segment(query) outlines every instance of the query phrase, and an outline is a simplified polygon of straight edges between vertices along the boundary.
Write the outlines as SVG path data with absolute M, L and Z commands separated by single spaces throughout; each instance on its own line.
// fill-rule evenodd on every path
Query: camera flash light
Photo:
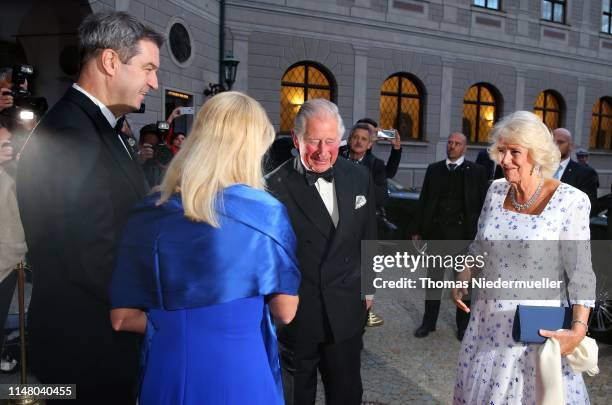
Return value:
M 32 111 L 24 110 L 25 111 L 20 111 L 19 116 L 20 119 L 23 120 L 33 120 L 34 118 L 34 114 Z

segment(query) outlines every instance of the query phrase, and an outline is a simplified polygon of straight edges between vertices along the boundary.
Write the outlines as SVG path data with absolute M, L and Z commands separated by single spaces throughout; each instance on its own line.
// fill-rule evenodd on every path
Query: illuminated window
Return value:
M 290 67 L 285 73 L 282 78 L 281 85 L 281 107 L 280 112 L 281 118 L 280 133 L 288 134 L 293 128 L 294 120 L 301 105 L 306 101 L 310 99 L 321 98 L 333 101 L 335 97 L 334 93 L 333 78 L 322 66 L 309 62 L 301 62 Z
M 612 0 L 602 0 L 602 22 L 601 31 L 608 34 L 612 34 Z
M 593 108 L 590 141 L 589 145 L 591 148 L 604 149 L 612 149 L 612 98 L 608 97 L 603 97 L 596 102 Z
M 398 130 L 402 140 L 418 140 L 422 139 L 422 106 L 424 97 L 422 87 L 416 78 L 404 73 L 399 73 L 391 76 L 381 85 L 380 110 L 380 120 L 379 124 L 381 128 L 386 129 L 394 128 Z
M 499 10 L 500 8 L 500 0 L 473 0 L 473 4 L 476 6 L 492 9 Z
M 534 108 L 534 113 L 539 116 L 549 129 L 553 130 L 562 126 L 561 122 L 563 106 L 561 99 L 554 91 L 546 90 L 539 94 L 536 100 Z
M 465 93 L 462 129 L 464 133 L 471 143 L 486 143 L 489 139 L 489 132 L 499 115 L 500 105 L 499 98 L 496 91 L 492 86 L 482 83 L 473 86 Z
M 542 5 L 542 19 L 553 22 L 561 23 L 565 23 L 565 16 L 566 0 L 543 0 Z

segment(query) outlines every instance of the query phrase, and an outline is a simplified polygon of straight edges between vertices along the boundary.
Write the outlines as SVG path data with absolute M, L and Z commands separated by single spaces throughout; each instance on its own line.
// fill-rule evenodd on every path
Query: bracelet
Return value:
M 573 327 L 574 322 L 575 323 L 577 323 L 583 325 L 586 331 L 587 330 L 588 332 L 588 326 L 584 321 L 580 320 L 573 320 L 571 323 Z

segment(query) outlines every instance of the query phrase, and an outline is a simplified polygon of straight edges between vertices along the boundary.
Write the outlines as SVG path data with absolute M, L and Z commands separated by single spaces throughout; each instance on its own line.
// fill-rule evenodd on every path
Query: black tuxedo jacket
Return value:
M 438 162 L 431 164 L 427 168 L 420 195 L 419 204 L 419 210 L 412 227 L 412 233 L 421 235 L 425 239 L 429 238 L 435 224 L 433 224 L 440 194 L 444 185 L 443 181 L 448 171 L 445 159 Z M 488 177 L 486 171 L 482 166 L 465 159 L 463 164 L 455 170 L 462 170 L 464 185 L 464 200 L 465 238 L 469 240 L 475 238 L 478 220 L 488 188 Z
M 331 218 L 315 186 L 309 186 L 304 175 L 304 169 L 299 156 L 286 162 L 266 177 L 269 191 L 286 206 L 293 227 L 297 237 L 297 256 L 302 277 L 299 293 L 300 301 L 295 319 L 279 331 L 279 338 L 288 343 L 311 341 L 321 342 L 328 341 L 340 342 L 362 332 L 365 325 L 366 310 L 361 289 L 360 256 L 362 240 L 376 240 L 376 227 L 374 185 L 367 169 L 339 157 L 334 165 L 334 183 L 339 212 L 339 224 L 335 229 Z M 357 196 L 363 196 L 367 200 L 364 206 L 356 208 Z M 373 289 L 366 292 L 373 294 Z
M 131 207 L 149 191 L 138 162 L 132 160 L 114 131 L 97 106 L 81 92 L 71 87 L 45 116 L 36 128 L 25 147 L 20 160 L 17 184 L 18 201 L 33 270 L 33 285 L 29 321 L 29 347 L 34 371 L 47 380 L 81 373 L 102 378 L 110 376 L 119 379 L 136 377 L 138 364 L 138 341 L 136 335 L 112 332 L 109 316 L 108 286 L 114 267 L 117 241 Z
M 364 156 L 360 164 L 368 167 L 374 183 L 375 188 L 376 204 L 376 208 L 384 207 L 387 205 L 388 197 L 388 185 L 385 166 L 384 162 L 372 153 L 369 153 Z
M 599 182 L 597 172 L 592 168 L 583 166 L 571 159 L 570 159 L 560 180 L 562 182 L 570 185 L 582 191 L 588 195 L 592 206 L 594 205 L 597 199 L 597 190 L 599 186 Z

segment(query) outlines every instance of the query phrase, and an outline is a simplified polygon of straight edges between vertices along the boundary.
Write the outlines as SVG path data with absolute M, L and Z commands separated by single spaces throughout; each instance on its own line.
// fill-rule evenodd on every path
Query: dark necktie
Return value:
M 448 166 L 450 172 L 454 172 L 457 166 L 457 164 L 455 163 L 449 163 Z
M 333 179 L 333 167 L 330 167 L 329 169 L 324 172 L 318 173 L 319 172 L 307 171 L 306 170 L 305 174 L 307 181 L 310 186 L 314 185 L 319 178 L 322 178 L 330 183 Z

